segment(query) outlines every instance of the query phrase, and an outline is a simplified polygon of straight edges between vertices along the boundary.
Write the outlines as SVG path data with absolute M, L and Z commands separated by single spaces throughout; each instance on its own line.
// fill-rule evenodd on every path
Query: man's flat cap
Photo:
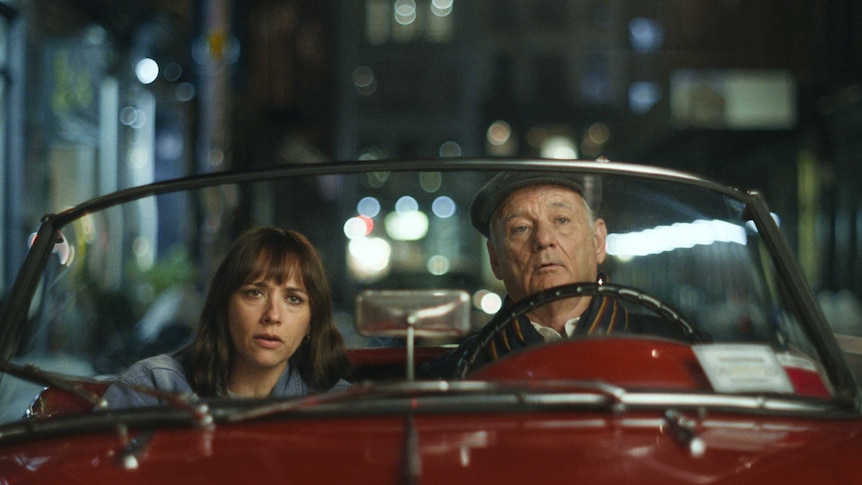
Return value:
M 511 194 L 517 190 L 532 185 L 556 185 L 569 188 L 580 194 L 586 201 L 593 213 L 597 213 L 601 199 L 601 186 L 598 177 L 578 174 L 554 172 L 505 171 L 495 176 L 479 190 L 472 203 L 470 209 L 471 223 L 481 233 L 488 238 L 490 221 L 497 207 Z

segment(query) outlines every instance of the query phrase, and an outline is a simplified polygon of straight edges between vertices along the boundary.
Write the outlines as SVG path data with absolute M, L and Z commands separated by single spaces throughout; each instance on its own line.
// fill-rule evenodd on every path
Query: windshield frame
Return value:
M 202 174 L 130 188 L 96 198 L 61 212 L 44 216 L 32 246 L 11 289 L 0 323 L 0 359 L 7 361 L 15 354 L 23 334 L 31 301 L 36 291 L 40 275 L 52 253 L 56 237 L 64 226 L 87 214 L 145 197 L 213 186 L 300 176 L 350 174 L 378 171 L 398 172 L 403 171 L 520 170 L 561 171 L 580 170 L 602 175 L 625 175 L 686 184 L 722 194 L 744 204 L 771 255 L 777 272 L 784 282 L 794 309 L 803 321 L 802 326 L 824 361 L 826 371 L 835 388 L 835 398 L 859 409 L 860 393 L 852 374 L 844 360 L 839 346 L 811 290 L 805 281 L 799 263 L 772 217 L 762 194 L 756 191 L 746 192 L 682 172 L 628 163 L 565 160 L 439 159 L 418 160 L 386 160 L 339 162 L 271 167 L 257 170 Z

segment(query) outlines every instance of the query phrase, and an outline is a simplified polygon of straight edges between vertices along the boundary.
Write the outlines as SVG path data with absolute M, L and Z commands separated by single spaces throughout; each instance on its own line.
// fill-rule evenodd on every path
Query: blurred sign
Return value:
M 797 123 L 796 83 L 791 73 L 784 71 L 707 70 L 682 70 L 674 73 L 671 77 L 671 114 L 673 127 L 679 128 L 733 129 L 742 130 L 767 129 L 792 129 Z

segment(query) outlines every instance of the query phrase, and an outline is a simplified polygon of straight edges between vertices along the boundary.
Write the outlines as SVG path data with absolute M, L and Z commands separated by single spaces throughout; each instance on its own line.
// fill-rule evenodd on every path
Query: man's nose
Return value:
M 539 223 L 534 226 L 533 238 L 535 249 L 543 249 L 548 247 L 552 247 L 555 243 L 553 233 L 549 224 L 543 223 Z

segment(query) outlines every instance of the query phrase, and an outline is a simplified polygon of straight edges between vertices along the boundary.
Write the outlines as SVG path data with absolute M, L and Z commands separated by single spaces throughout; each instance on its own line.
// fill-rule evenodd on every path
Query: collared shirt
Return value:
M 141 360 L 131 366 L 108 388 L 103 396 L 110 409 L 160 405 L 164 402 L 157 397 L 137 390 L 130 386 L 153 388 L 158 391 L 176 393 L 194 401 L 198 399 L 188 382 L 182 365 L 174 355 L 162 354 Z M 280 377 L 273 389 L 271 396 L 278 397 L 301 397 L 314 392 L 300 376 L 299 372 L 288 363 L 287 367 Z M 351 385 L 346 381 L 340 379 L 331 390 L 347 389 Z
M 546 342 L 554 342 L 563 340 L 564 338 L 561 334 L 552 328 L 532 321 L 529 321 L 544 340 Z M 564 323 L 564 329 L 566 333 L 566 338 L 570 338 L 573 334 L 580 319 L 580 317 L 576 317 Z
M 563 340 L 563 335 L 550 328 L 530 322 L 527 317 L 522 315 L 507 328 L 500 330 L 478 355 L 472 368 L 474 370 L 516 350 L 554 340 Z M 598 335 L 629 331 L 629 314 L 616 299 L 596 295 L 585 313 L 565 323 L 565 331 L 568 337 L 577 336 Z M 477 333 L 469 337 L 457 348 L 423 364 L 419 371 L 426 377 L 435 377 L 450 378 L 454 376 L 459 364 L 463 363 L 466 352 L 474 347 L 476 340 L 481 334 Z M 494 318 L 508 317 L 511 313 L 511 300 L 507 298 L 506 303 Z

